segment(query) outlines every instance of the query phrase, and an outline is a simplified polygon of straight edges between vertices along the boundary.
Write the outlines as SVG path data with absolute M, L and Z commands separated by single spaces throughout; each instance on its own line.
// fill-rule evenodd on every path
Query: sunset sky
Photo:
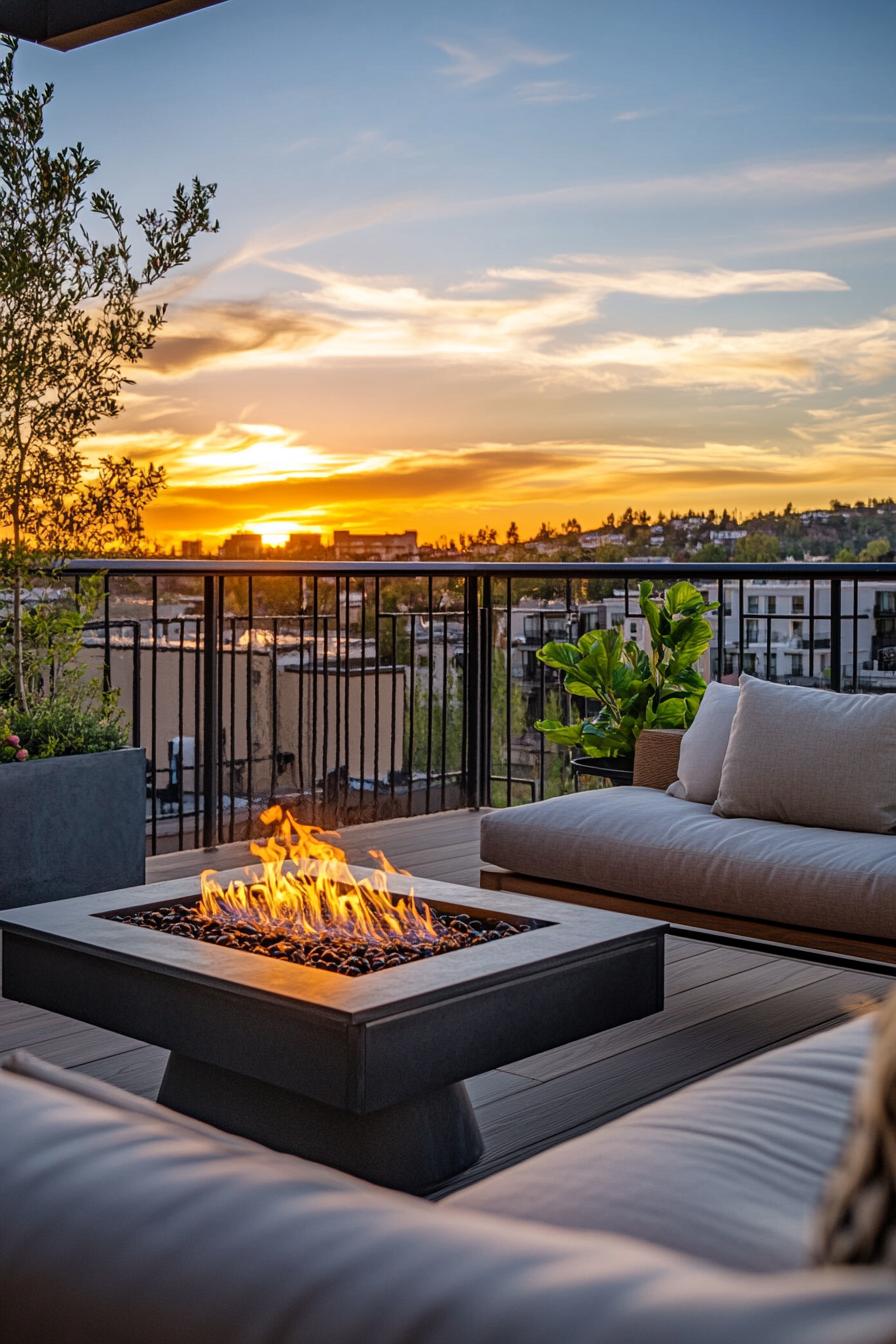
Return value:
M 171 486 L 146 521 L 162 543 L 203 534 L 212 544 L 233 530 L 419 530 L 422 540 L 516 520 L 523 532 L 576 515 L 586 527 L 627 504 L 650 509 L 824 504 L 833 496 L 896 495 L 896 7 L 891 0 L 712 0 L 557 0 L 547 3 L 230 0 L 218 7 L 65 55 L 23 46 L 19 76 L 57 82 L 50 140 L 82 140 L 131 215 L 194 174 L 218 182 L 219 235 L 202 243 L 169 292 L 171 322 L 127 398 L 126 414 L 104 426 L 96 447 L 165 464 Z

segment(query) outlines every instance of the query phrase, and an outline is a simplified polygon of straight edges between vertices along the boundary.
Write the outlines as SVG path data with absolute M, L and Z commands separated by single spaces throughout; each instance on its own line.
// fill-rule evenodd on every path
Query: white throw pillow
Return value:
M 742 675 L 738 701 L 714 812 L 721 816 L 746 817 L 805 826 L 878 833 L 896 832 L 896 695 L 853 694 L 777 684 Z
M 682 738 L 678 769 L 678 779 L 666 790 L 669 795 L 689 801 L 708 804 L 714 803 L 718 795 L 723 763 L 728 745 L 731 728 L 739 698 L 739 686 L 712 681 L 707 687 L 693 723 Z

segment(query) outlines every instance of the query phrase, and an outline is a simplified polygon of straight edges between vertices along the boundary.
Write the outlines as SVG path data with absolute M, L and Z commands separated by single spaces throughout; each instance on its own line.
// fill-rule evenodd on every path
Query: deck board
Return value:
M 894 983 L 891 977 L 860 967 L 844 968 L 761 949 L 724 945 L 671 934 L 666 950 L 666 1005 L 663 1012 L 471 1079 L 468 1085 L 485 1138 L 485 1154 L 475 1167 L 443 1188 L 445 1194 L 567 1138 L 586 1131 L 728 1065 L 844 1019 L 855 996 L 881 998 Z M 20 1047 L 48 1060 L 149 1097 L 155 1097 L 167 1057 L 162 1049 L 0 998 L 0 1054 Z M 369 849 L 383 849 L 396 864 L 418 875 L 475 886 L 478 878 L 478 815 L 468 810 L 357 826 L 343 832 L 343 845 L 350 863 L 366 864 Z M 162 854 L 147 861 L 149 883 L 198 873 L 203 867 L 240 867 L 250 859 L 245 842 L 206 851 Z

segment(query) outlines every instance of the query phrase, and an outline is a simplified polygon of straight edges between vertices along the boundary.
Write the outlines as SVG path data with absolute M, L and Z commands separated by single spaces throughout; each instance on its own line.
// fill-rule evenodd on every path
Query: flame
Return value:
M 361 879 L 347 866 L 345 853 L 326 839 L 322 828 L 299 824 L 291 814 L 275 804 L 260 815 L 261 822 L 273 828 L 265 840 L 251 843 L 250 850 L 262 863 L 261 875 L 246 871 L 246 881 L 237 879 L 222 888 L 213 869 L 202 872 L 199 912 L 209 918 L 248 921 L 270 930 L 296 935 L 336 934 L 373 943 L 384 943 L 399 939 L 414 942 L 432 941 L 440 937 L 429 905 L 417 901 L 412 888 L 406 896 L 392 896 L 388 890 L 387 875 L 400 873 L 380 851 L 369 851 L 380 867 Z M 294 870 L 285 866 L 290 862 L 299 866 Z

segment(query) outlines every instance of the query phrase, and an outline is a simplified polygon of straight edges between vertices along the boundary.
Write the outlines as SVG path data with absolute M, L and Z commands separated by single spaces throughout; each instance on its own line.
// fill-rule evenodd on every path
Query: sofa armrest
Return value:
M 646 729 L 638 737 L 635 750 L 633 783 L 637 786 L 664 790 L 677 779 L 679 756 L 684 730 L 668 730 Z

